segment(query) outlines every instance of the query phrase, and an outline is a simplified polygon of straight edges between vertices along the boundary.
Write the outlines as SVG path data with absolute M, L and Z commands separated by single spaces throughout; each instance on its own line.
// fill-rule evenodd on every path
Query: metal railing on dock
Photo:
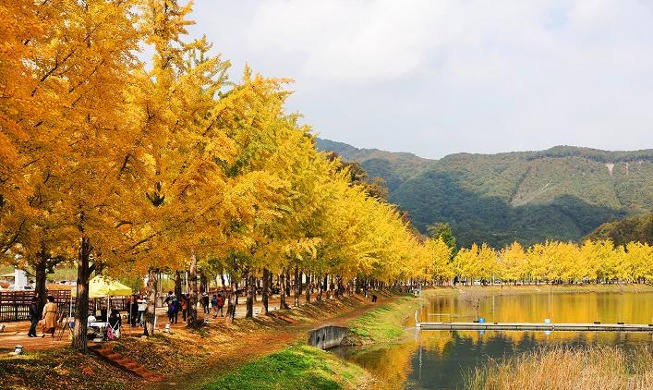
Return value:
M 608 323 L 605 324 L 597 322 L 593 323 L 528 323 L 524 322 L 506 323 L 464 322 L 417 322 L 416 327 L 421 330 L 445 330 L 449 331 L 458 330 L 490 330 L 531 331 L 567 331 L 620 332 L 653 332 L 653 324 L 640 324 Z

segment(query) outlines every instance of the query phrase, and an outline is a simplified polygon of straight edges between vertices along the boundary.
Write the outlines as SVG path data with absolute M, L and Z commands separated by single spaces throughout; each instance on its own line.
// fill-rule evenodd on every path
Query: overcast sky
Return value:
M 633 150 L 653 148 L 653 0 L 514 1 L 372 0 L 195 0 L 191 36 L 207 35 L 216 52 L 232 62 L 231 79 L 239 80 L 245 62 L 264 76 L 293 78 L 293 95 L 288 102 L 288 112 L 300 112 L 320 137 L 348 143 L 356 147 L 411 152 L 431 159 L 459 152 L 486 153 L 545 149 L 557 145 L 575 145 L 607 150 Z

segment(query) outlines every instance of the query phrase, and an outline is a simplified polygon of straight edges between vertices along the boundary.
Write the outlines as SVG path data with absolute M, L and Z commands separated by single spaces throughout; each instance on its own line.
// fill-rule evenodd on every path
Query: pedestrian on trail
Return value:
M 178 300 L 176 296 L 171 292 L 173 291 L 169 291 L 167 296 L 164 301 L 168 308 L 167 315 L 168 313 L 169 323 L 173 324 L 177 314 L 177 308 L 176 308 Z
M 51 333 L 52 337 L 54 338 L 55 331 L 56 327 L 56 322 L 58 314 L 58 310 L 57 306 L 54 302 L 54 298 L 51 294 L 47 298 L 48 301 L 44 307 L 42 315 L 43 321 L 43 333 L 42 337 L 44 337 L 46 333 Z
M 130 307 L 129 312 L 130 323 L 131 327 L 135 327 L 138 319 L 138 308 L 137 295 L 133 295 L 131 299 Z
M 38 309 L 38 300 L 35 295 L 31 300 L 29 308 L 30 324 L 29 332 L 28 333 L 28 337 L 37 337 L 36 329 L 41 317 L 40 313 Z
M 143 327 L 144 323 L 144 316 L 147 306 L 147 301 L 143 298 L 142 294 L 141 296 L 137 301 L 138 307 L 138 320 L 139 326 Z
M 169 308 L 169 319 L 171 324 L 176 324 L 178 321 L 178 314 L 180 310 L 180 303 L 177 297 L 173 296 L 172 300 L 170 301 Z
M 202 303 L 204 311 L 204 314 L 208 314 L 210 313 L 209 308 L 209 297 L 207 293 L 205 291 L 202 295 Z
M 218 308 L 218 299 L 216 294 L 214 294 L 211 300 L 211 307 L 213 314 L 213 318 L 217 318 Z
M 164 301 L 164 304 L 169 305 L 169 304 L 173 298 L 176 298 L 172 291 L 168 291 L 168 293 Z
M 182 294 L 182 296 L 180 302 L 182 314 L 182 320 L 185 322 L 187 318 L 189 302 L 189 298 L 186 294 Z
M 219 312 L 221 317 L 223 317 L 224 316 L 223 309 L 225 301 L 223 296 L 222 294 L 218 294 L 217 299 L 217 306 L 216 317 L 218 312 Z

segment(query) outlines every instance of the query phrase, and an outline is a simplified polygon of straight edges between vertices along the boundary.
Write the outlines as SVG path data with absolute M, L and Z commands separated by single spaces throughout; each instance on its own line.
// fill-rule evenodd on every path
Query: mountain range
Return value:
M 449 223 L 460 247 L 484 242 L 498 248 L 516 241 L 526 245 L 548 240 L 579 241 L 605 222 L 653 213 L 653 150 L 625 152 L 611 152 L 579 147 L 558 146 L 542 151 L 501 153 L 492 155 L 463 153 L 448 155 L 438 160 L 424 159 L 409 153 L 395 153 L 372 149 L 359 149 L 343 143 L 318 138 L 317 149 L 336 152 L 345 160 L 358 162 L 367 172 L 370 178 L 379 177 L 385 180 L 388 188 L 388 200 L 408 212 L 415 227 L 425 234 L 429 225 L 441 222 Z

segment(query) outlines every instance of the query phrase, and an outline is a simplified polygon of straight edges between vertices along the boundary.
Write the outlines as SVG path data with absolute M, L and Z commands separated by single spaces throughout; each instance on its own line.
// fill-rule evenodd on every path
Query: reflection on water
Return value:
M 590 345 L 618 345 L 628 349 L 639 343 L 650 343 L 652 339 L 650 333 L 584 332 L 523 332 L 429 331 L 415 332 L 413 320 L 405 326 L 412 327 L 410 340 L 398 345 L 370 350 L 352 349 L 341 349 L 336 352 L 370 370 L 380 379 L 379 389 L 464 389 L 464 375 L 489 359 L 500 359 L 505 356 L 512 356 L 544 346 L 557 345 L 580 348 Z M 466 292 L 456 296 L 435 297 L 426 303 L 416 314 L 420 321 L 469 321 L 483 316 L 488 322 L 542 322 L 548 318 L 554 323 L 568 322 L 641 323 L 653 323 L 653 293 L 552 293 L 512 295 L 487 295 L 482 293 Z

